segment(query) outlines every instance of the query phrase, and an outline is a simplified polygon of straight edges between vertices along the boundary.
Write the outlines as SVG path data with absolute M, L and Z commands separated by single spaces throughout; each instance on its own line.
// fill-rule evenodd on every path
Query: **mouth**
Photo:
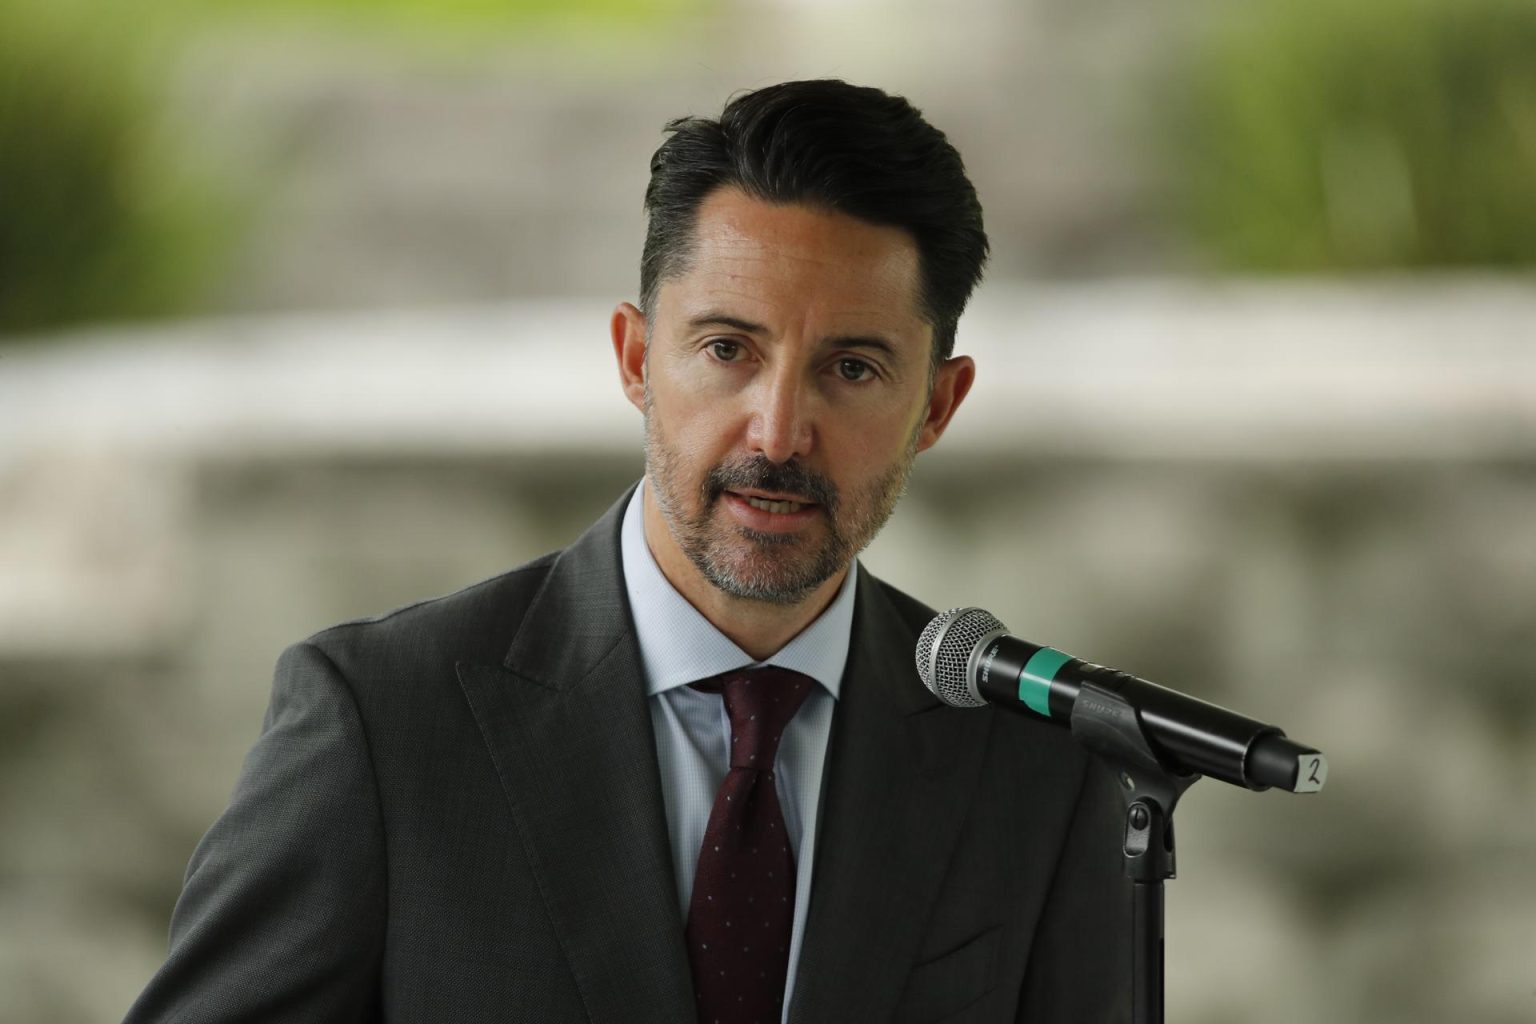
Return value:
M 725 490 L 727 506 L 735 509 L 738 520 L 750 528 L 775 532 L 783 530 L 798 530 L 810 524 L 821 512 L 821 506 L 801 496 L 752 490 Z
M 734 497 L 744 501 L 753 508 L 773 514 L 782 515 L 792 514 L 814 506 L 814 503 L 797 496 L 792 497 L 756 491 L 732 491 L 726 492 Z

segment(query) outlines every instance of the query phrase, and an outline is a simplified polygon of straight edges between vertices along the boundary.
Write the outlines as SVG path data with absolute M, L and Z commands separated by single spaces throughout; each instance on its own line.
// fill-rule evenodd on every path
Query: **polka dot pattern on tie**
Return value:
M 777 1024 L 781 1017 L 793 914 L 794 862 L 775 786 L 773 768 L 781 733 L 800 707 L 815 681 L 802 674 L 773 666 L 732 672 L 694 685 L 695 689 L 721 693 L 731 725 L 730 768 L 715 798 L 697 863 L 686 931 L 700 1024 Z

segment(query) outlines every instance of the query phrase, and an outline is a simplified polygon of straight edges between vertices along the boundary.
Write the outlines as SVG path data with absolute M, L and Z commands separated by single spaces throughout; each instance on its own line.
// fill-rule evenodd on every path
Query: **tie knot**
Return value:
M 801 673 L 773 666 L 733 671 L 695 685 L 697 689 L 721 692 L 732 730 L 730 767 L 749 768 L 767 772 L 772 770 L 781 735 L 804 701 L 814 683 L 812 678 Z

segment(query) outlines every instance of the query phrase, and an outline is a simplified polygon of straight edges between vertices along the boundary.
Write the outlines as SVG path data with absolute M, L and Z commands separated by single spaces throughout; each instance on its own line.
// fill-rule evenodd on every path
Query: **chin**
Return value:
M 722 575 L 705 573 L 710 583 L 724 593 L 736 599 L 778 606 L 793 606 L 805 600 L 815 589 L 815 585 L 790 585 L 787 581 L 757 578 L 743 578 L 734 574 Z
M 829 550 L 795 552 L 791 548 L 805 548 L 804 538 L 752 533 L 730 545 L 732 551 L 710 550 L 693 560 L 707 580 L 719 590 L 737 598 L 779 605 L 793 605 L 810 596 L 819 587 L 847 566 L 838 564 Z M 740 545 L 743 539 L 751 549 L 743 552 Z

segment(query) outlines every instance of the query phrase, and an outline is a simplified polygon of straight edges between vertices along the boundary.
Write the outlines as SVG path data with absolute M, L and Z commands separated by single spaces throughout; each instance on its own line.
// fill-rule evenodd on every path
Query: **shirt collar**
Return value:
M 836 699 L 849 650 L 858 562 L 853 562 L 835 599 L 821 615 L 767 660 L 758 663 L 716 628 L 673 587 L 660 570 L 644 536 L 642 496 L 646 485 L 643 480 L 626 507 L 621 530 L 621 553 L 625 583 L 647 681 L 648 696 L 739 668 L 772 665 L 800 672 L 818 681 Z

